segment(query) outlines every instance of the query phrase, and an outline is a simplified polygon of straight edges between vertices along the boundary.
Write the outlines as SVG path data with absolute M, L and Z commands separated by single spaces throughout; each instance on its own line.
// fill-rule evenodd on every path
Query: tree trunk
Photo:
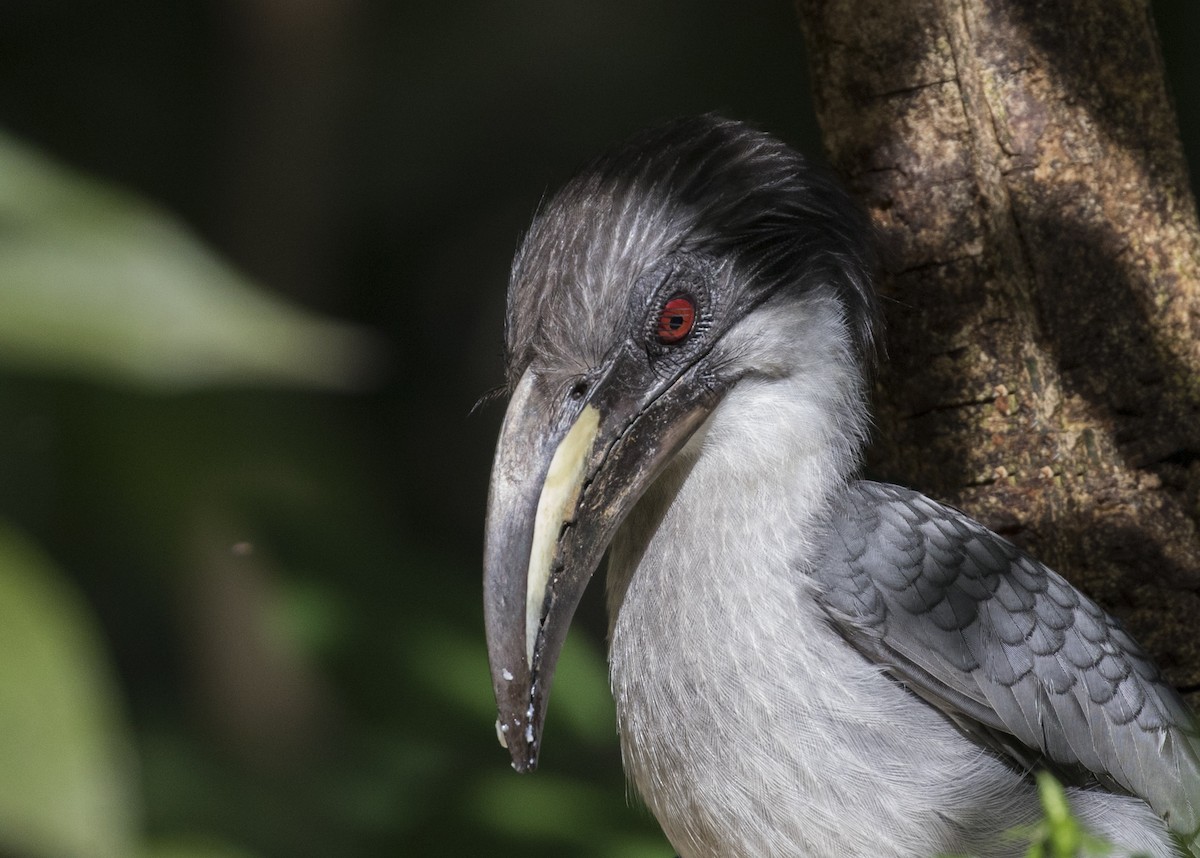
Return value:
M 889 353 L 877 385 L 877 429 L 870 471 L 958 505 L 1062 572 L 1117 615 L 1196 705 L 1200 696 L 1200 231 L 1149 6 L 1145 0 L 796 0 L 813 67 L 818 115 L 833 164 L 868 207 L 881 231 Z

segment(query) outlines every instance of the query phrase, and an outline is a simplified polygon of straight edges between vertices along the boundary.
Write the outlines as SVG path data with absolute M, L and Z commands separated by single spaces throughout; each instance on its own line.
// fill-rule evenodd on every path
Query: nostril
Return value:
M 588 383 L 584 380 L 580 380 L 575 383 L 571 389 L 570 394 L 571 398 L 578 400 L 582 398 L 587 393 L 588 387 Z

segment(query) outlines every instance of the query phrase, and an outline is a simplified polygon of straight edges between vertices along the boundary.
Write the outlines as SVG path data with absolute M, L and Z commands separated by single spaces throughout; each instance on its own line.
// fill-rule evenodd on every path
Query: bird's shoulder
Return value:
M 1183 834 L 1200 829 L 1200 744 L 1193 715 L 1147 655 L 1114 618 L 1058 574 L 958 510 L 898 486 L 862 481 L 849 484 L 830 523 L 824 557 L 813 571 L 827 616 L 847 641 L 975 735 L 1026 764 L 1047 759 L 1067 769 L 1084 769 L 1102 782 L 1143 797 Z

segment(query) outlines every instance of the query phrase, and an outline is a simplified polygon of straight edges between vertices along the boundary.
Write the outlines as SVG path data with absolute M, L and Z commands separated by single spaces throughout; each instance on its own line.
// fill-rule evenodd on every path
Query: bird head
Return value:
M 555 664 L 577 604 L 617 529 L 643 495 L 735 387 L 834 362 L 860 380 L 873 354 L 878 312 L 870 278 L 869 225 L 839 186 L 783 143 L 737 122 L 706 115 L 677 121 L 640 134 L 594 159 L 543 206 L 515 257 L 509 288 L 504 340 L 510 399 L 495 457 L 488 504 L 484 563 L 485 617 L 500 736 L 519 772 L 535 768 Z M 861 384 L 849 395 L 862 397 Z

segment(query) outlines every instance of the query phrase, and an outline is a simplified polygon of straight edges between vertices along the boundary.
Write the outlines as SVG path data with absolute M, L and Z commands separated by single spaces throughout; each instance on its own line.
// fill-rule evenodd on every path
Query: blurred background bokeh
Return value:
M 503 404 L 473 405 L 501 382 L 501 321 L 508 260 L 540 198 L 599 147 L 649 122 L 712 109 L 754 122 L 817 154 L 801 38 L 784 0 L 527 0 L 449 4 L 432 0 L 6 0 L 0 7 L 0 856 L 7 858 L 171 858 L 470 855 L 670 857 L 650 816 L 626 798 L 605 675 L 600 598 L 592 592 L 560 666 L 540 773 L 518 778 L 495 740 L 478 589 L 487 470 Z M 1200 5 L 1180 0 L 1156 6 L 1186 142 L 1194 152 L 1200 125 L 1190 35 L 1200 30 Z

